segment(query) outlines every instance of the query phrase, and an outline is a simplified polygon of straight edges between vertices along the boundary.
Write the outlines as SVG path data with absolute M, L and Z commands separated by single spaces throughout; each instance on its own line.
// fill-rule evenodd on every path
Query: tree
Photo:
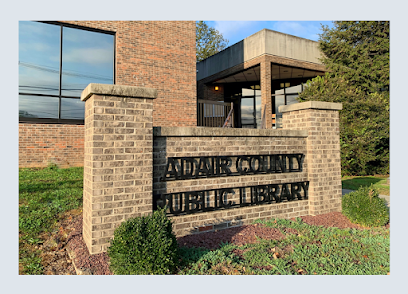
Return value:
M 204 21 L 196 21 L 196 52 L 197 62 L 201 61 L 217 53 L 226 48 L 228 44 L 228 40 L 223 37 L 221 33 L 213 27 L 209 27 Z
M 319 44 L 321 50 L 324 55 L 322 61 L 330 71 L 340 74 L 353 85 L 360 87 L 363 91 L 371 93 L 379 92 L 383 89 L 389 89 L 389 22 L 385 21 L 337 21 L 334 28 L 322 27 L 323 32 L 320 36 Z
M 339 102 L 343 104 L 343 109 L 340 113 L 340 138 L 342 171 L 343 175 L 360 175 L 389 173 L 389 26 L 389 22 L 346 22 L 340 21 L 334 23 L 334 28 L 323 27 L 323 32 L 320 36 L 319 46 L 324 56 L 322 60 L 328 70 L 325 76 L 315 78 L 308 82 L 304 91 L 299 96 L 299 101 L 308 101 L 315 100 L 320 101 Z

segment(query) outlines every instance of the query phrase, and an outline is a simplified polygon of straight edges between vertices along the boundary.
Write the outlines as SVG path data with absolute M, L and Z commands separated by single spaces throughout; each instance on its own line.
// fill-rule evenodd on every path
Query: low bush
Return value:
M 368 227 L 374 227 L 381 226 L 387 224 L 389 220 L 388 209 L 386 205 L 384 200 L 378 197 L 379 195 L 378 190 L 372 185 L 369 187 L 361 187 L 356 191 L 350 193 L 343 196 L 342 201 L 342 209 L 343 213 L 351 222 L 362 225 Z
M 162 209 L 156 211 L 151 215 L 144 216 L 130 219 L 122 223 L 114 232 L 114 237 L 111 241 L 108 250 L 108 255 L 110 258 L 110 268 L 114 274 L 121 275 L 171 274 L 174 273 L 178 265 L 178 246 L 176 238 L 172 230 L 172 223 L 167 217 L 165 211 Z

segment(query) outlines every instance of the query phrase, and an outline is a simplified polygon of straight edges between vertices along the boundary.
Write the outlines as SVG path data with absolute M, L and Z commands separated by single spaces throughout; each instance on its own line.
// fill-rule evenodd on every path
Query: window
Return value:
M 260 86 L 259 81 L 250 82 L 228 83 L 224 84 L 225 89 L 224 96 L 224 100 L 227 102 L 234 102 L 235 126 L 239 128 L 262 128 L 262 115 L 261 94 L 261 90 Z
M 114 33 L 91 30 L 68 26 L 64 24 L 21 21 L 19 25 L 19 113 L 20 121 L 46 120 L 54 122 L 84 122 L 84 103 L 80 99 L 81 93 L 89 83 L 114 84 Z
M 279 82 L 279 88 L 276 83 L 272 83 L 273 92 L 272 97 L 272 124 L 273 128 L 282 128 L 282 114 L 279 110 L 279 106 L 285 105 L 289 105 L 293 104 L 298 103 L 297 98 L 299 93 L 303 92 L 303 82 L 292 87 L 290 82 Z M 299 80 L 296 81 L 299 82 Z M 274 87 L 275 84 L 275 89 Z

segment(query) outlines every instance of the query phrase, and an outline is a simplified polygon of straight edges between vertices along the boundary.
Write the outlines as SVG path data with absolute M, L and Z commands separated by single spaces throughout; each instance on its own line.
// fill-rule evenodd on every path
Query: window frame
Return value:
M 58 113 L 58 118 L 41 118 L 19 117 L 19 123 L 40 123 L 63 124 L 84 124 L 84 120 L 78 119 L 62 119 L 61 114 L 62 98 L 75 99 L 81 99 L 77 96 L 62 95 L 62 64 L 63 34 L 63 28 L 65 27 L 82 30 L 111 35 L 113 36 L 113 85 L 117 84 L 116 83 L 116 32 L 99 29 L 78 25 L 55 21 L 33 21 L 35 22 L 42 23 L 59 26 L 60 28 L 60 32 L 59 73 L 59 95 L 52 95 L 32 93 L 20 92 L 19 90 L 19 96 L 21 95 L 38 96 L 59 98 Z

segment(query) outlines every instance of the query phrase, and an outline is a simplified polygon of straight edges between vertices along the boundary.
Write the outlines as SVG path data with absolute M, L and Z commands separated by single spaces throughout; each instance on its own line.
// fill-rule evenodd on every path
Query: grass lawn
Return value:
M 64 218 L 69 217 L 69 212 L 73 210 L 82 208 L 83 174 L 83 168 L 72 168 L 66 169 L 46 168 L 44 169 L 20 169 L 19 174 L 19 252 L 20 274 L 43 274 L 41 251 L 37 248 L 46 241 L 54 231 L 58 231 L 58 223 Z
M 372 184 L 379 190 L 379 194 L 390 196 L 390 187 L 387 183 L 387 178 L 388 180 L 389 175 L 379 175 L 377 176 L 346 176 L 342 177 L 342 188 L 345 189 L 357 190 L 360 186 L 365 186 L 363 187 L 369 186 Z
M 278 219 L 265 222 L 261 221 L 256 222 L 279 230 L 287 237 L 282 240 L 265 240 L 259 239 L 259 243 L 240 246 L 229 244 L 225 244 L 218 249 L 213 251 L 206 249 L 192 248 L 194 249 L 181 248 L 183 265 L 179 273 L 188 275 L 197 274 L 205 275 L 234 274 L 277 275 L 386 275 L 390 272 L 389 241 L 389 229 L 381 228 L 363 230 L 349 229 L 327 228 L 305 224 L 299 217 L 296 221 Z
M 287 237 L 282 240 L 259 240 L 259 243 L 240 246 L 228 244 L 223 244 L 218 250 L 209 250 L 201 248 L 180 248 L 182 264 L 178 274 L 272 274 L 291 275 L 306 274 L 310 275 L 331 274 L 355 274 L 386 275 L 390 270 L 390 263 L 389 248 L 390 236 L 389 229 L 381 228 L 375 228 L 363 230 L 330 228 L 307 225 L 300 220 L 292 221 L 280 219 L 263 222 L 258 222 L 270 227 L 278 229 Z M 43 169 L 19 169 L 19 252 L 20 274 L 44 274 L 42 263 L 42 253 L 38 246 L 49 240 L 50 236 L 61 229 L 59 225 L 62 220 L 70 216 L 73 211 L 80 211 L 82 207 L 83 168 L 72 168 L 66 169 L 47 168 Z

